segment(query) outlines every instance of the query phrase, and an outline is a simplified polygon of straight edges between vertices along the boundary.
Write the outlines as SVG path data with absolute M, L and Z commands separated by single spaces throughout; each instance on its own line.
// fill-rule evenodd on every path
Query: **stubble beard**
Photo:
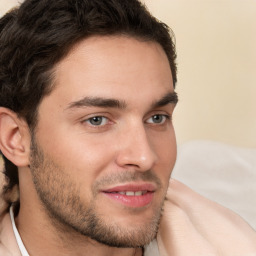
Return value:
M 164 196 L 159 204 L 155 209 L 153 216 L 140 226 L 130 226 L 126 228 L 119 226 L 110 215 L 108 219 L 102 217 L 97 211 L 95 205 L 95 198 L 92 198 L 86 205 L 80 197 L 80 189 L 72 180 L 72 176 L 63 171 L 63 167 L 55 163 L 50 157 L 46 156 L 37 144 L 33 137 L 31 145 L 30 168 L 35 188 L 44 210 L 55 229 L 62 234 L 75 233 L 112 247 L 129 248 L 133 248 L 142 247 L 150 243 L 156 236 L 161 216 L 162 208 L 164 201 Z M 130 181 L 139 179 L 135 174 L 127 173 L 121 179 Z M 148 175 L 161 186 L 160 180 L 151 174 L 145 174 L 144 181 Z

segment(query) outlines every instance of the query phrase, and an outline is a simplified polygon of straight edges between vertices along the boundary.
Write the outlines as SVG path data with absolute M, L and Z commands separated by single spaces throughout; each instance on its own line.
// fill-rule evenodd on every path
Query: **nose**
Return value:
M 122 132 L 122 136 L 119 137 L 118 146 L 118 150 L 116 160 L 117 165 L 123 168 L 131 168 L 138 171 L 147 171 L 151 169 L 157 161 L 157 155 L 148 135 L 142 123 L 139 127 L 130 127 L 124 132 Z

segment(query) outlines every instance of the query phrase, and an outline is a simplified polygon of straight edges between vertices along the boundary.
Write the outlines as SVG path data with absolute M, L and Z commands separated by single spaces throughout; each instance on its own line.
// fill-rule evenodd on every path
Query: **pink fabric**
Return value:
M 203 256 L 256 256 L 256 233 L 243 219 L 233 212 L 226 208 L 198 194 L 183 184 L 175 180 L 171 180 L 167 195 L 162 218 L 158 235 L 158 241 L 159 251 L 161 256 L 186 256 L 190 255 Z
M 186 256 L 190 255 L 203 256 L 256 256 L 256 233 L 243 219 L 233 212 L 226 208 L 214 202 L 209 200 L 198 194 L 185 185 L 177 181 L 172 179 L 167 194 L 163 214 L 157 239 L 159 250 L 159 255 L 164 256 Z M 12 227 L 10 215 L 7 213 L 0 216 L 0 256 L 21 256 Z M 146 256 L 156 256 L 151 247 L 147 252 Z M 155 243 L 153 247 L 158 247 Z

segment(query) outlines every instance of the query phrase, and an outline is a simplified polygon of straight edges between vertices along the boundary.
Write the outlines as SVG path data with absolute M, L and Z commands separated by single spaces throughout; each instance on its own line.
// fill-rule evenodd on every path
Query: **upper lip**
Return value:
M 154 192 L 156 189 L 156 185 L 155 185 L 151 183 L 131 183 L 127 184 L 124 184 L 102 190 L 103 192 L 110 193 L 116 192 L 129 191 L 135 191 L 133 192 L 140 191 L 145 191 Z

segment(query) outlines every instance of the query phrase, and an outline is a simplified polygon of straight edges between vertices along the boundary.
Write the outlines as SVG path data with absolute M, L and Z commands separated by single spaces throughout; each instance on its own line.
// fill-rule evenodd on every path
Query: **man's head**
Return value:
M 11 12 L 0 20 L 0 105 L 2 109 L 0 125 L 1 149 L 5 156 L 5 172 L 9 180 L 9 189 L 18 182 L 17 165 L 19 172 L 21 195 L 30 195 L 34 190 L 45 210 L 57 226 L 77 231 L 100 242 L 114 246 L 132 247 L 141 246 L 150 241 L 155 235 L 170 174 L 174 164 L 176 155 L 175 136 L 170 118 L 177 99 L 173 90 L 176 80 L 175 49 L 167 27 L 152 17 L 139 2 L 132 0 L 44 0 L 38 1 L 26 0 L 20 8 Z
M 164 50 L 168 58 L 171 67 L 174 85 L 176 81 L 175 49 L 172 40 L 169 35 L 167 26 L 153 18 L 138 1 L 130 0 L 113 0 L 109 1 L 96 0 L 92 1 L 64 0 L 58 0 L 54 1 L 48 0 L 36 1 L 28 0 L 18 9 L 13 10 L 0 20 L 0 26 L 0 101 L 0 106 L 11 109 L 26 120 L 31 130 L 35 128 L 37 120 L 37 108 L 43 97 L 49 93 L 53 87 L 54 67 L 60 60 L 64 58 L 71 48 L 80 41 L 93 35 L 129 35 L 140 40 L 158 42 Z M 7 175 L 10 179 L 10 185 L 12 186 L 18 181 L 16 168 L 6 159 L 5 160 L 7 171 Z

